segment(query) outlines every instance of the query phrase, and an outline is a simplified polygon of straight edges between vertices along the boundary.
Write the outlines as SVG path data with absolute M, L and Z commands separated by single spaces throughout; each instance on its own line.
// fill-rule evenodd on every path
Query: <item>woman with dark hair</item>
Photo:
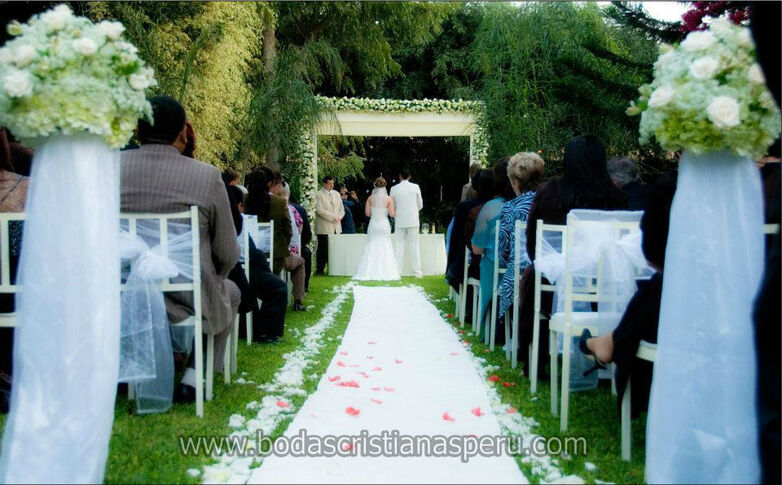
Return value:
M 468 212 L 483 202 L 476 198 L 472 198 L 457 204 L 454 214 L 451 232 L 451 236 L 449 240 L 447 261 L 446 280 L 454 290 L 458 291 L 459 287 L 463 280 L 464 262 L 464 249 L 465 245 L 464 232 L 465 224 Z M 471 179 L 471 185 L 472 189 L 478 191 L 480 172 L 473 175 Z
M 482 298 L 480 313 L 480 325 L 484 326 L 493 295 L 493 276 L 496 253 L 495 242 L 496 226 L 503 204 L 514 196 L 512 187 L 507 175 L 508 160 L 503 159 L 494 166 L 494 182 L 492 186 L 492 198 L 481 207 L 476 220 L 475 229 L 471 241 L 472 254 L 480 255 L 480 283 Z
M 284 269 L 290 272 L 293 283 L 294 302 L 293 311 L 306 311 L 303 303 L 305 279 L 304 268 L 304 260 L 301 256 L 290 251 L 290 244 L 293 234 L 291 219 L 286 200 L 282 197 L 272 194 L 283 181 L 280 173 L 264 166 L 258 166 L 246 179 L 249 191 L 245 205 L 245 213 L 257 215 L 259 221 L 264 222 L 274 221 L 274 241 L 273 272 L 277 274 Z
M 32 151 L 20 146 L 16 147 L 7 131 L 3 127 L 0 131 L 0 212 L 23 212 L 28 188 L 28 178 L 16 172 L 16 166 L 21 165 L 29 167 L 32 156 Z M 7 413 L 10 400 L 13 346 L 13 328 L 0 328 L 0 413 Z M 9 268 L 2 268 L 10 273 L 11 280 L 14 281 L 20 253 L 22 240 L 22 223 L 10 223 L 9 228 L 9 249 L 10 255 Z M 0 294 L 0 313 L 10 313 L 14 311 L 14 296 L 10 294 Z
M 537 221 L 541 220 L 548 224 L 565 224 L 568 212 L 573 209 L 621 210 L 627 208 L 627 200 L 625 194 L 613 184 L 607 171 L 605 149 L 597 137 L 590 135 L 582 135 L 571 139 L 566 146 L 564 156 L 564 174 L 545 183 L 537 191 L 529 214 L 526 233 L 527 255 L 532 262 L 535 258 L 535 252 Z M 521 308 L 519 317 L 519 354 L 529 369 L 529 345 L 532 339 L 534 288 L 534 270 L 532 264 L 523 273 L 521 287 Z M 548 348 L 548 325 L 541 323 L 539 348 L 544 349 Z M 552 300 L 551 293 L 544 293 L 541 309 L 542 313 L 550 313 Z M 546 352 L 539 352 L 539 369 L 543 369 L 546 361 Z

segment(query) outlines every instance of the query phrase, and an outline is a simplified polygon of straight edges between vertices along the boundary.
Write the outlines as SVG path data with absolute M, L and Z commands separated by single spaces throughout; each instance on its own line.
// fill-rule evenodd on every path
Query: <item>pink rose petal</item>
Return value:
M 487 348 L 485 350 L 484 348 L 484 353 L 487 353 L 491 351 L 489 350 L 491 349 Z
M 283 408 L 290 408 L 290 404 L 284 401 L 280 400 L 278 400 L 276 404 L 277 404 L 278 407 Z
M 357 416 L 360 414 L 360 410 L 355 408 L 351 406 L 350 406 L 345 409 L 345 411 L 346 413 L 351 416 Z
M 330 382 L 335 382 L 340 380 L 340 376 L 338 375 L 331 377 L 328 378 Z
M 458 352 L 451 352 L 450 354 L 451 356 L 455 356 L 459 354 Z
M 342 451 L 349 451 L 353 449 L 353 445 L 350 443 L 343 443 L 342 447 Z
M 478 417 L 485 415 L 485 413 L 479 408 L 481 407 L 477 407 L 473 409 L 472 408 L 471 413 Z
M 371 390 L 374 391 L 380 391 L 381 389 L 381 387 L 372 387 Z
M 377 343 L 376 341 L 372 340 L 370 341 L 368 341 L 367 344 L 373 345 Z
M 397 364 L 401 364 L 405 361 L 398 359 L 395 358 L 395 363 Z
M 313 414 L 310 414 L 310 417 L 315 418 L 317 418 L 317 415 Z
M 377 404 L 382 404 L 382 401 L 374 398 L 371 398 L 370 401 Z
M 345 363 L 341 361 L 337 361 L 336 365 L 340 367 L 346 367 L 346 364 Z
M 369 360 L 371 360 L 375 358 L 372 356 L 369 356 L 365 357 Z
M 517 411 L 517 409 L 512 406 L 509 406 L 507 410 L 507 414 L 515 414 Z
M 394 392 L 395 390 L 395 388 L 393 387 L 384 387 L 384 390 L 387 392 Z
M 507 388 L 516 386 L 516 384 L 512 382 L 503 382 L 502 385 Z
M 339 351 L 340 355 L 346 356 L 350 353 L 345 351 L 340 351 L 340 353 Z
M 374 371 L 379 372 L 377 371 L 382 371 L 382 367 L 377 366 L 372 369 L 372 371 Z
M 447 316 L 445 317 L 449 318 L 453 318 L 454 316 L 454 314 L 449 313 L 445 315 Z
M 492 375 L 487 379 L 491 382 L 498 382 L 500 379 L 500 377 L 496 375 Z
M 359 388 L 360 386 L 358 382 L 354 380 L 352 381 L 344 381 L 337 384 L 337 386 L 344 387 L 348 387 Z
M 454 419 L 448 412 L 444 412 L 442 416 L 442 419 L 446 421 L 453 422 L 455 421 L 455 417 Z
M 357 368 L 361 366 L 357 364 L 356 364 L 351 364 L 350 367 L 353 368 Z
M 365 378 L 369 378 L 371 376 L 364 371 L 358 371 L 357 374 L 361 375 Z

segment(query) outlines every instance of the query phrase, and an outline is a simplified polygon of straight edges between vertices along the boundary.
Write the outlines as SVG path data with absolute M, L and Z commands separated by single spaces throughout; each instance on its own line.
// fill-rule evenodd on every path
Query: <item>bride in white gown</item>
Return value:
M 366 203 L 365 210 L 366 215 L 371 218 L 367 231 L 367 242 L 357 271 L 353 279 L 360 280 L 400 280 L 400 273 L 391 239 L 391 227 L 387 216 L 396 217 L 393 199 L 387 195 L 386 180 L 379 176 L 374 183 L 375 188 Z

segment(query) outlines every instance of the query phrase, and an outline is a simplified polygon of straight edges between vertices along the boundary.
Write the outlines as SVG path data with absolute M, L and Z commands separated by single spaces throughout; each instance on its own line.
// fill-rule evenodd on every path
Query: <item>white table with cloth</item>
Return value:
M 335 234 L 329 236 L 328 253 L 328 274 L 338 276 L 352 276 L 356 273 L 367 239 L 366 234 Z M 419 245 L 422 275 L 444 275 L 447 262 L 447 257 L 445 249 L 445 236 L 441 234 L 419 234 Z M 409 276 L 413 274 L 410 268 L 409 257 L 406 250 L 406 257 L 403 265 L 402 276 Z M 392 233 L 392 244 L 395 236 Z

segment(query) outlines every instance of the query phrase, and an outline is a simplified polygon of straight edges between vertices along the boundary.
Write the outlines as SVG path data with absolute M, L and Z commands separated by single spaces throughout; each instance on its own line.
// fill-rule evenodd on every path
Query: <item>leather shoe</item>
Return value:
M 280 338 L 275 336 L 268 336 L 264 335 L 259 337 L 259 342 L 262 343 L 276 343 L 280 342 Z
M 307 310 L 305 306 L 303 304 L 299 303 L 294 303 L 293 307 L 293 311 L 302 312 L 306 311 Z
M 174 402 L 179 403 L 190 403 L 195 402 L 196 398 L 196 389 L 192 386 L 183 383 L 179 383 L 175 389 L 174 396 Z

